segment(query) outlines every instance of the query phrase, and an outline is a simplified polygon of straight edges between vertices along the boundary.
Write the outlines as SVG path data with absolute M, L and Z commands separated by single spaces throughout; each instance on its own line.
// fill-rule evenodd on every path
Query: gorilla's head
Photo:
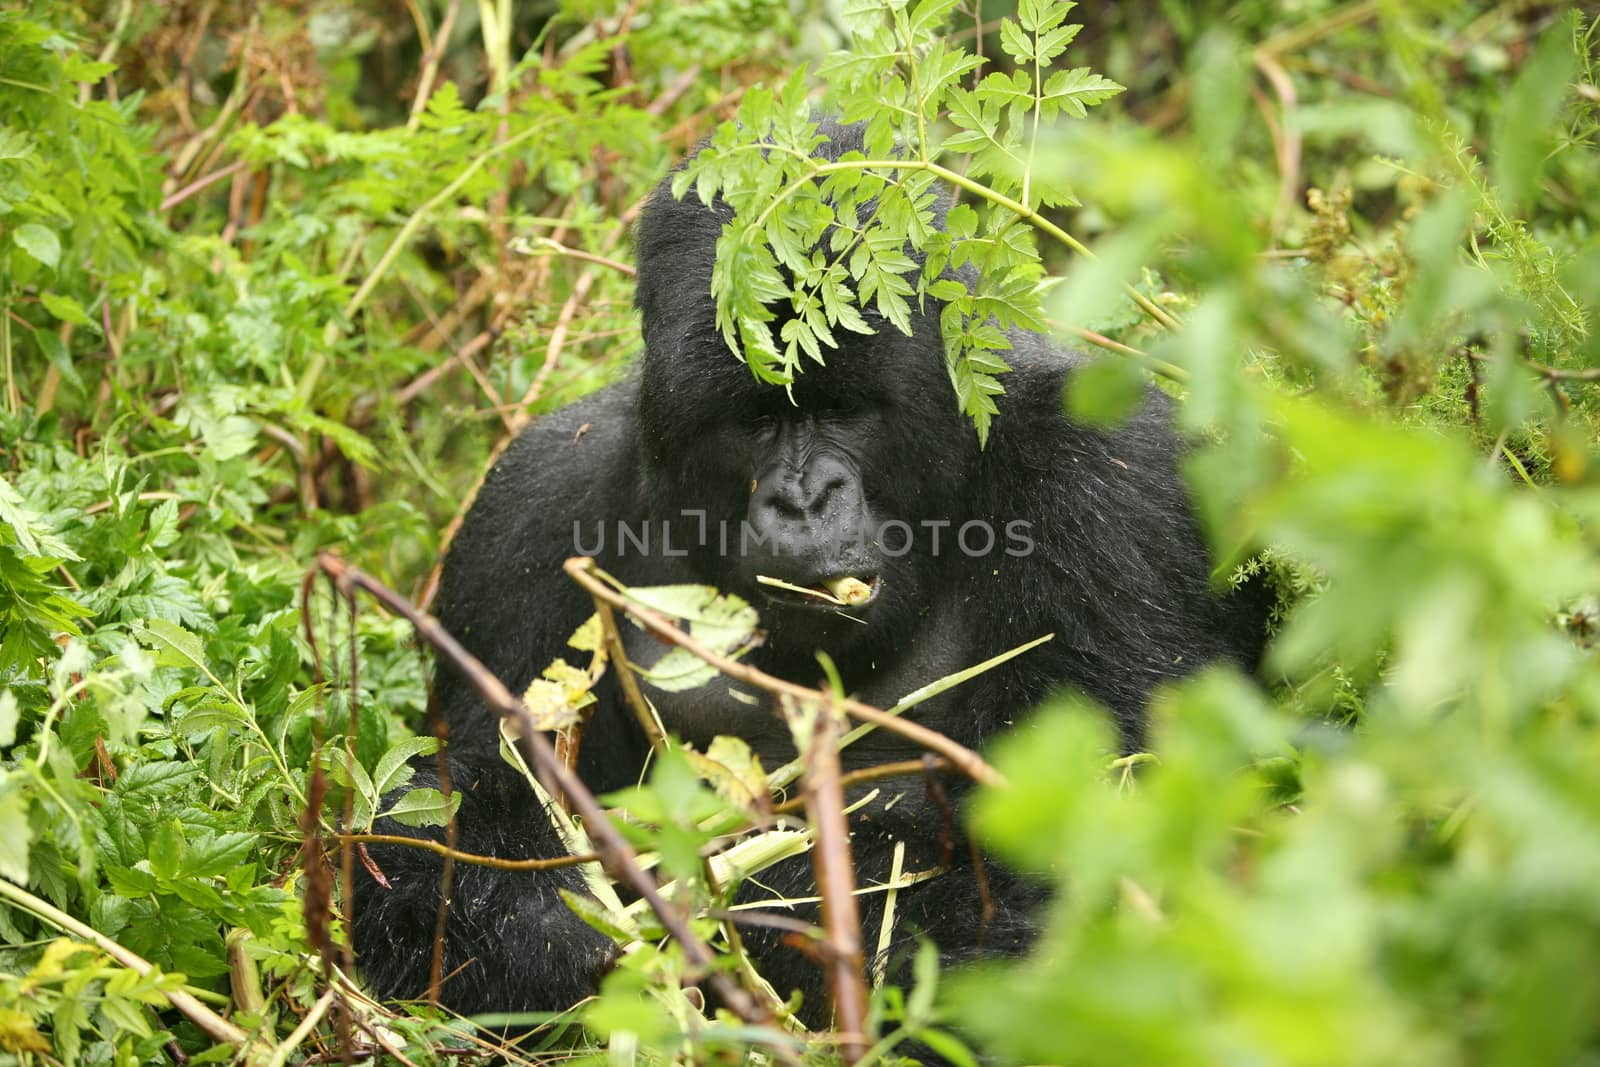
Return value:
M 961 416 L 945 362 L 936 300 L 913 308 L 911 336 L 867 310 L 872 336 L 834 330 L 842 347 L 826 352 L 826 366 L 808 359 L 790 389 L 759 382 L 728 347 L 716 325 L 710 278 L 720 229 L 731 213 L 724 204 L 709 210 L 691 194 L 679 202 L 664 183 L 646 208 L 639 225 L 637 297 L 646 347 L 641 369 L 640 422 L 647 481 L 657 513 L 703 508 L 710 542 L 692 556 L 703 580 L 753 600 L 778 642 L 833 647 L 907 624 L 939 563 L 930 553 L 925 522 L 962 521 L 952 510 L 977 448 L 971 428 Z M 846 607 L 758 582 L 758 575 L 813 590 L 846 576 L 865 582 L 867 600 Z M 830 158 L 860 147 L 860 129 L 830 125 L 831 141 L 816 154 Z

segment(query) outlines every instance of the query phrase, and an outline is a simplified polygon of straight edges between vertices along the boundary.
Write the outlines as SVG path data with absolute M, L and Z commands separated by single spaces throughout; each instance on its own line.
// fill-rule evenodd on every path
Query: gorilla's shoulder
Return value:
M 1002 416 L 1014 416 L 1019 422 L 1036 424 L 1029 431 L 1036 436 L 1039 419 L 1057 426 L 1054 436 L 1064 434 L 1111 438 L 1134 438 L 1153 444 L 1172 441 L 1170 425 L 1172 404 L 1168 396 L 1155 387 L 1147 387 L 1140 407 L 1115 430 L 1109 431 L 1079 426 L 1065 416 L 1066 388 L 1073 373 L 1087 365 L 1091 357 L 1081 352 L 1065 348 L 1038 334 L 1012 331 L 1013 349 L 1000 353 L 1012 370 L 1001 379 L 1006 391 L 999 401 Z
M 451 565 L 457 572 L 470 567 L 491 568 L 511 555 L 528 566 L 558 565 L 570 552 L 572 522 L 622 518 L 639 476 L 634 431 L 637 385 L 631 376 L 534 420 L 511 444 L 487 474 L 449 557 Z
M 507 456 L 533 448 L 545 449 L 565 445 L 574 448 L 603 446 L 615 437 L 618 423 L 626 423 L 637 403 L 638 389 L 637 375 L 631 374 L 624 378 L 542 415 L 533 420 L 507 452 Z
M 610 479 L 626 472 L 635 443 L 633 429 L 638 393 L 637 375 L 632 375 L 535 419 L 511 444 L 493 469 L 484 489 L 497 482 L 527 485 L 526 478 L 539 482 L 581 474 L 590 479 Z

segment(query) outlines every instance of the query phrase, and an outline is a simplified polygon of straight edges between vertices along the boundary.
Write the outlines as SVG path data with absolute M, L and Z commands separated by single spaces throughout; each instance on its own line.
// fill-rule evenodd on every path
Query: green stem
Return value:
M 1039 42 L 1039 35 L 1036 29 L 1033 33 L 1033 66 L 1034 98 L 1031 113 L 1031 127 L 1023 173 L 1021 199 L 1024 204 L 1028 203 L 1030 198 L 1031 180 L 1042 110 L 1042 69 L 1038 58 Z
M 10 301 L 9 295 L 0 303 L 0 357 L 3 357 L 4 389 L 4 400 L 7 412 L 12 415 L 17 415 L 20 404 L 20 396 L 15 384 L 13 360 Z
M 121 965 L 143 977 L 155 969 L 153 965 L 117 942 L 49 903 L 4 879 L 0 879 L 0 897 L 13 906 L 101 950 Z M 193 992 L 181 988 L 160 991 L 172 1005 L 213 1040 L 244 1049 L 247 1063 L 260 1063 L 263 1049 L 250 1040 L 246 1032 L 208 1008 Z
M 759 229 L 774 209 L 803 185 L 821 175 L 847 170 L 892 169 L 929 172 L 947 182 L 1012 212 L 1075 252 L 1091 259 L 1097 258 L 1087 246 L 1052 222 L 1024 204 L 966 176 L 931 161 L 912 159 L 891 159 L 887 160 L 841 161 L 819 165 L 781 191 L 756 219 L 752 229 Z M 1181 323 L 1168 312 L 1130 285 L 1123 283 L 1123 290 L 1151 319 L 1171 330 L 1181 329 Z

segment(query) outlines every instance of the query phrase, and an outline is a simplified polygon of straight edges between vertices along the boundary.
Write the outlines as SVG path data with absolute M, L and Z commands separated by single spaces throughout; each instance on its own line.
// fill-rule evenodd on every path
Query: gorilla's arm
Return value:
M 592 609 L 587 596 L 560 570 L 573 539 L 572 521 L 625 517 L 631 485 L 626 462 L 631 386 L 609 388 L 536 423 L 516 440 L 489 474 L 446 562 L 439 609 L 442 623 L 512 691 L 519 693 L 556 657 L 574 655 L 565 640 Z M 557 891 L 586 892 L 576 868 L 517 872 L 456 862 L 444 941 L 442 1003 L 460 1013 L 560 1010 L 591 994 L 614 952 L 614 943 L 576 918 Z M 432 695 L 448 723 L 451 787 L 463 798 L 456 818 L 458 851 L 505 859 L 552 858 L 565 849 L 531 787 L 498 756 L 498 721 L 454 670 L 440 662 Z M 352 933 L 367 981 L 376 994 L 391 998 L 421 997 L 426 992 L 438 916 L 442 858 L 430 850 L 374 843 L 368 852 L 389 885 L 357 869 Z M 598 792 L 633 782 L 646 747 L 605 680 L 601 683 L 599 708 L 585 732 L 578 772 Z M 413 760 L 415 775 L 406 788 L 440 787 L 435 756 Z M 444 841 L 442 829 L 418 830 L 380 819 L 377 832 Z
M 559 889 L 585 893 L 582 875 L 573 867 L 539 871 L 510 871 L 456 862 L 442 963 L 442 1003 L 462 1014 L 561 1010 L 592 994 L 615 952 L 613 941 L 583 923 L 560 899 Z M 363 870 L 356 874 L 353 938 L 361 951 L 367 983 L 375 994 L 386 999 L 418 999 L 426 994 L 438 914 L 442 859 L 430 850 L 388 845 L 370 849 L 390 885 L 386 889 Z M 456 847 L 464 852 L 510 860 L 561 856 L 565 848 L 531 789 L 511 767 L 482 761 L 451 761 L 452 787 L 462 795 Z M 431 758 L 418 761 L 411 787 L 439 787 L 436 766 Z M 423 833 L 380 819 L 377 832 L 444 840 L 440 829 Z
M 1154 686 L 1186 675 L 1205 662 L 1227 658 L 1253 670 L 1265 637 L 1262 606 L 1220 594 L 1212 579 L 1211 556 L 1189 505 L 1180 466 L 1184 452 L 1171 426 L 1171 403 L 1152 388 L 1140 409 L 1113 430 L 1081 426 L 1063 415 L 1063 390 L 1082 357 L 1066 353 L 1034 335 L 1017 335 L 1002 413 L 975 483 L 979 509 L 1003 519 L 1025 518 L 1031 523 L 1032 551 L 1024 566 L 981 571 L 967 599 L 997 632 L 1055 633 L 1057 638 L 1028 656 L 1024 672 L 1036 671 L 1052 690 L 1067 681 L 1111 708 L 1129 749 L 1142 744 L 1146 702 Z

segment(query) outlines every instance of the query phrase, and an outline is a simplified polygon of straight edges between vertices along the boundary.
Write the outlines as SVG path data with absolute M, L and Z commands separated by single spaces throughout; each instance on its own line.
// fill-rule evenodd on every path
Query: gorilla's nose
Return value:
M 862 497 L 859 480 L 848 464 L 835 457 L 816 456 L 802 468 L 774 469 L 759 479 L 749 504 L 748 521 L 758 538 L 765 542 L 774 554 L 803 558 L 832 556 L 839 546 L 859 536 L 858 529 L 862 513 Z

